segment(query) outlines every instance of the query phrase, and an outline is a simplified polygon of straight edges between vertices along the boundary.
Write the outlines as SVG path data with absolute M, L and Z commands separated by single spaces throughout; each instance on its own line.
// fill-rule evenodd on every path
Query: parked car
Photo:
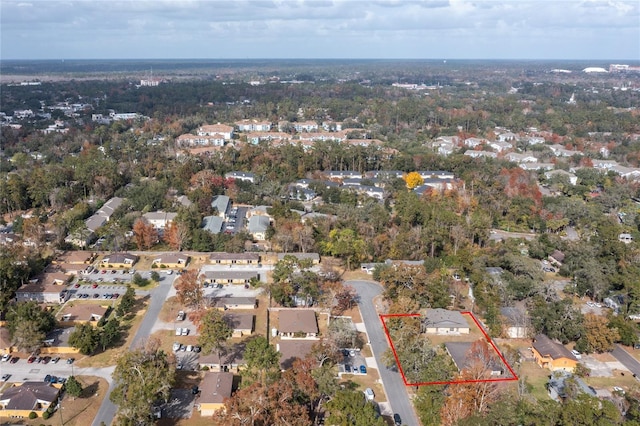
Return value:
M 185 320 L 186 316 L 186 313 L 182 310 L 178 312 L 176 319 L 177 321 L 181 321 Z
M 570 352 L 575 356 L 576 359 L 581 359 L 581 353 L 574 349 Z
M 179 351 L 180 349 L 181 344 L 179 342 L 175 342 L 174 344 L 173 342 L 172 350 L 175 352 Z
M 183 365 L 182 363 L 178 363 L 176 366 L 177 371 L 178 370 L 182 370 L 183 369 Z
M 364 394 L 367 401 L 373 401 L 375 396 L 373 391 L 371 388 L 367 388 L 364 390 Z
M 396 426 L 400 426 L 402 425 L 402 421 L 400 415 L 397 413 L 396 412 L 393 416 L 394 424 Z
M 20 358 L 16 356 L 15 356 L 11 358 L 10 363 L 14 364 L 18 362 Z
M 366 374 L 367 372 L 366 366 L 365 365 L 361 365 L 359 369 L 361 374 Z
M 177 329 L 176 327 L 175 335 L 177 336 L 181 336 L 182 334 L 182 328 L 178 327 Z
M 33 362 L 37 359 L 36 358 L 35 356 L 30 356 L 27 360 L 28 363 L 35 363 Z
M 75 360 L 75 358 L 70 358 L 68 359 L 67 359 L 66 363 L 68 364 L 72 364 Z
M 51 363 L 55 363 L 54 364 L 58 363 L 58 362 L 60 359 L 60 357 L 54 357 L 51 361 Z
M 1 379 L 2 381 L 3 382 L 9 381 L 8 380 L 11 376 L 11 374 L 4 374 Z
M 345 373 L 351 373 L 351 366 L 347 364 L 346 363 L 344 367 L 345 369 Z
M 193 350 L 193 345 L 187 345 L 186 350 L 188 352 L 192 352 Z
M 187 328 L 182 328 L 182 335 L 186 336 L 189 335 L 189 329 Z
M 51 357 L 50 356 L 46 356 L 42 358 L 42 363 L 45 364 L 49 363 L 51 361 Z
M 10 360 L 11 356 L 10 354 L 4 354 L 2 357 L 2 362 L 6 362 Z
M 201 347 L 199 346 L 194 346 L 194 352 L 198 353 L 201 352 Z

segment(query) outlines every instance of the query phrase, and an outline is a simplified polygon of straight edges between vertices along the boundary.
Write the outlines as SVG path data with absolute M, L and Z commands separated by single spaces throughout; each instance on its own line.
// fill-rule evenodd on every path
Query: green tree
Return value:
M 324 242 L 322 246 L 325 252 L 333 256 L 341 257 L 346 263 L 347 269 L 352 269 L 353 265 L 362 261 L 365 257 L 365 251 L 366 245 L 363 239 L 357 236 L 354 230 L 347 228 L 341 229 L 334 229 L 329 232 L 328 239 Z
M 600 353 L 610 351 L 614 348 L 614 342 L 618 341 L 620 337 L 617 329 L 608 327 L 608 321 L 601 316 L 590 313 L 584 315 L 584 327 L 585 333 L 578 342 L 578 349 L 588 353 L 593 352 Z
M 247 341 L 244 354 L 244 359 L 247 364 L 247 368 L 242 372 L 244 377 L 248 379 L 246 385 L 250 384 L 256 381 L 260 382 L 263 386 L 267 386 L 277 380 L 279 376 L 280 370 L 279 362 L 280 354 L 268 341 L 264 336 L 257 336 Z M 243 385 L 246 383 L 243 379 Z
M 329 414 L 326 419 L 326 424 L 345 426 L 384 426 L 386 423 L 383 418 L 378 415 L 374 408 L 373 404 L 366 401 L 361 391 L 349 390 L 344 390 L 339 390 L 330 401 L 326 403 L 325 407 Z
M 56 324 L 55 318 L 51 312 L 42 308 L 33 300 L 28 302 L 20 302 L 11 306 L 7 314 L 7 325 L 12 342 L 16 346 L 21 350 L 29 352 L 39 348 L 47 333 L 55 328 Z
M 99 341 L 103 351 L 105 350 L 119 341 L 121 333 L 119 320 L 115 317 L 110 318 L 102 329 L 99 337 Z
M 76 378 L 73 375 L 69 377 L 65 383 L 65 391 L 70 395 L 73 397 L 78 397 L 82 394 L 83 388 L 80 382 L 78 382 Z
M 89 323 L 77 324 L 69 338 L 69 344 L 73 347 L 78 349 L 82 354 L 89 355 L 94 353 L 98 346 L 100 339 L 100 331 Z
M 135 291 L 131 285 L 127 285 L 127 289 L 125 293 L 122 297 L 118 306 L 117 311 L 118 315 L 121 316 L 131 312 L 131 311 L 135 305 Z
M 168 400 L 174 381 L 175 369 L 169 360 L 168 356 L 159 346 L 159 342 L 150 340 L 144 347 L 125 352 L 118 358 L 115 370 L 112 376 L 114 381 L 115 387 L 110 396 L 110 400 L 118 406 L 117 417 L 120 425 L 153 425 L 154 421 L 151 410 L 152 404 L 159 400 Z
M 218 309 L 211 309 L 201 318 L 198 330 L 199 335 L 198 342 L 205 354 L 215 352 L 219 358 L 226 342 L 232 335 L 233 331 L 223 317 L 223 315 Z

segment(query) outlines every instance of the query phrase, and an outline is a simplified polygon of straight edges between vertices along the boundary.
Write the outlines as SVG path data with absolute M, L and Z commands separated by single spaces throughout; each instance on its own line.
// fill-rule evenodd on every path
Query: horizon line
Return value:
M 608 61 L 625 61 L 640 62 L 640 58 L 607 58 L 603 59 L 593 58 L 493 58 L 486 57 L 468 58 L 450 58 L 444 57 L 422 58 L 408 57 L 404 58 L 384 57 L 325 57 L 321 58 L 305 57 L 280 57 L 276 58 L 260 57 L 183 57 L 164 58 L 158 57 L 142 57 L 138 58 L 124 57 L 119 58 L 113 57 L 107 57 L 101 58 L 95 57 L 93 58 L 0 58 L 0 62 L 5 61 L 78 61 L 86 60 L 88 61 L 103 60 L 134 61 L 142 61 L 153 60 L 158 61 L 167 60 L 174 61 L 181 60 L 185 61 L 192 60 L 197 60 L 201 61 L 210 60 L 236 60 L 245 61 L 258 60 L 262 61 L 297 60 L 310 60 L 314 61 L 331 60 L 358 60 L 373 61 L 377 60 L 392 61 L 480 61 L 484 60 L 489 61 Z

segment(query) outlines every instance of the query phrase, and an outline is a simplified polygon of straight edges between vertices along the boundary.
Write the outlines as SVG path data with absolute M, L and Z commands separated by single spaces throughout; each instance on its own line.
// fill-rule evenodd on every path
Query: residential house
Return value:
M 188 255 L 181 253 L 163 253 L 152 260 L 152 266 L 170 268 L 184 268 L 188 263 L 190 259 Z
M 197 136 L 212 136 L 218 134 L 222 136 L 226 140 L 231 140 L 233 136 L 234 132 L 234 128 L 232 126 L 224 125 L 219 123 L 214 125 L 204 125 L 198 128 L 196 132 Z
M 253 314 L 247 313 L 226 313 L 223 315 L 223 319 L 228 326 L 232 329 L 232 337 L 241 337 L 250 335 L 254 332 L 255 317 Z
M 431 190 L 434 190 L 438 192 L 442 192 L 446 190 L 454 189 L 457 183 L 455 179 L 441 178 L 428 178 L 423 180 L 423 184 L 413 189 L 419 196 Z
M 486 140 L 472 137 L 464 140 L 463 144 L 468 147 L 471 148 L 475 148 L 480 145 L 487 142 Z
M 549 146 L 549 148 L 556 157 L 571 157 L 575 155 L 583 155 L 582 152 L 573 150 L 565 149 L 562 145 L 558 144 L 554 144 L 554 145 Z
M 509 152 L 511 153 L 507 153 L 504 157 L 506 160 L 518 163 L 524 163 L 526 162 L 535 163 L 539 160 L 534 156 L 529 154 L 525 154 L 513 152 Z
M 368 274 L 373 274 L 373 272 L 377 266 L 382 266 L 385 264 L 383 263 L 361 263 L 361 271 L 365 272 Z
M 455 177 L 454 173 L 446 171 L 437 170 L 435 171 L 418 171 L 418 172 L 423 179 L 431 179 L 435 178 L 447 180 L 453 180 Z
M 595 389 L 588 385 L 580 378 L 564 371 L 558 371 L 551 375 L 547 387 L 550 398 L 558 402 L 563 402 L 568 396 L 566 390 L 566 388 L 570 381 L 573 382 L 575 391 L 579 394 L 585 394 L 594 397 L 598 396 Z
M 66 304 L 57 315 L 60 325 L 64 327 L 72 327 L 79 324 L 88 323 L 95 325 L 106 315 L 110 307 L 106 306 L 103 306 L 91 303 L 78 303 L 74 304 Z
M 272 127 L 272 123 L 267 121 L 247 120 L 243 120 L 235 123 L 236 126 L 240 132 L 269 132 Z
M 493 149 L 498 152 L 502 152 L 507 151 L 511 149 L 513 149 L 513 145 L 511 143 L 504 141 L 493 141 L 489 143 L 489 147 Z
M 246 343 L 244 341 L 232 345 L 222 350 L 219 357 L 216 351 L 210 354 L 200 355 L 197 360 L 200 369 L 207 367 L 210 371 L 219 372 L 233 372 L 238 373 L 241 368 L 246 366 L 246 362 L 243 358 Z
M 270 225 L 270 221 L 269 217 L 265 216 L 258 215 L 254 215 L 249 218 L 248 231 L 254 239 L 259 241 L 266 240 L 266 233 Z
M 67 300 L 69 295 L 67 289 L 66 284 L 70 281 L 71 277 L 61 272 L 46 273 L 20 287 L 16 292 L 16 301 L 36 301 L 42 303 L 62 303 Z
M 524 138 L 524 140 L 528 145 L 534 145 L 543 144 L 545 143 L 545 139 L 543 137 L 535 136 L 531 136 Z
M 549 254 L 548 260 L 553 264 L 557 266 L 562 266 L 562 264 L 565 258 L 565 254 L 562 251 L 558 250 L 554 250 L 554 251 L 550 256 Z
M 79 231 L 66 236 L 65 241 L 80 247 L 86 247 L 93 238 L 98 228 L 99 228 L 108 222 L 116 209 L 121 205 L 124 200 L 119 197 L 113 197 L 106 202 L 97 212 L 85 220 L 85 229 Z
M 233 179 L 245 181 L 253 183 L 255 183 L 255 174 L 250 172 L 233 171 L 225 174 L 225 178 L 229 179 Z
M 327 177 L 329 179 L 336 179 L 340 180 L 350 178 L 362 178 L 362 174 L 360 172 L 354 171 L 338 171 L 334 170 L 332 171 L 328 171 L 324 173 Z
M 457 368 L 460 372 L 473 366 L 473 360 L 469 359 L 469 352 L 474 342 L 444 342 L 445 348 L 452 359 Z M 487 364 L 489 376 L 501 376 L 508 372 L 504 364 L 496 354 Z
M 521 308 L 511 307 L 503 307 L 499 310 L 503 320 L 503 334 L 510 338 L 528 338 L 531 330 L 530 318 L 525 310 Z
M 305 201 L 309 201 L 313 200 L 317 196 L 316 192 L 308 188 L 300 187 L 292 184 L 289 188 L 289 198 L 294 200 Z
M 218 234 L 222 232 L 222 228 L 224 220 L 221 216 L 204 216 L 203 221 L 202 228 L 207 231 L 213 234 Z
M 211 284 L 249 284 L 252 279 L 259 279 L 259 274 L 255 271 L 245 271 L 225 270 L 220 271 L 207 271 L 202 274 L 204 283 Z
M 484 151 L 468 150 L 464 152 L 464 155 L 469 156 L 473 158 L 478 158 L 482 157 L 487 158 L 497 158 L 497 154 L 494 152 L 488 151 Z
M 561 370 L 572 372 L 575 368 L 578 362 L 577 358 L 566 348 L 562 344 L 554 342 L 550 338 L 543 334 L 539 334 L 534 339 L 532 346 L 532 350 L 535 362 L 542 368 L 546 368 L 552 371 Z
M 577 176 L 572 173 L 568 172 L 564 170 L 558 169 L 559 170 L 554 170 L 546 172 L 545 171 L 545 176 L 547 179 L 551 179 L 557 176 L 563 177 L 567 179 L 571 185 L 576 185 L 577 183 Z
M 459 311 L 454 311 L 438 308 L 436 309 L 427 309 L 424 317 L 422 321 L 422 332 L 428 334 L 435 334 L 439 335 L 452 334 L 456 335 L 461 334 L 470 334 L 470 328 L 468 322 Z
M 176 198 L 177 203 L 181 206 L 189 208 L 187 207 L 189 207 L 193 204 L 186 195 L 181 195 Z
M 280 366 L 282 371 L 292 368 L 293 364 L 296 359 L 303 359 L 312 352 L 313 346 L 318 342 L 315 340 L 282 340 L 276 344 L 276 348 L 280 355 Z
M 528 162 L 524 163 L 520 163 L 518 166 L 524 170 L 530 171 L 545 170 L 552 170 L 555 168 L 555 164 L 551 163 L 531 163 Z
M 277 257 L 278 261 L 283 260 L 285 256 L 292 256 L 299 260 L 307 260 L 305 259 L 311 260 L 312 264 L 316 265 L 320 263 L 320 255 L 317 253 L 278 253 Z
M 230 198 L 225 195 L 218 195 L 212 198 L 211 206 L 216 212 L 217 210 L 217 215 L 226 220 L 226 213 L 229 208 L 230 204 Z
M 632 235 L 628 233 L 620 233 L 618 237 L 618 241 L 628 244 L 632 243 L 634 239 Z
M 229 138 L 225 138 L 222 134 L 217 133 L 210 135 L 201 135 L 185 134 L 181 135 L 176 138 L 176 146 L 186 148 L 201 147 L 220 147 L 224 146 L 225 142 Z
M 613 160 L 592 159 L 593 168 L 609 170 L 613 169 L 614 167 L 620 165 L 614 160 Z
M 40 381 L 27 381 L 14 383 L 0 394 L 0 418 L 28 418 L 31 412 L 36 412 L 41 417 L 44 412 L 57 401 L 62 384 L 51 385 L 53 384 Z
M 317 123 L 313 121 L 307 121 L 303 122 L 295 122 L 290 124 L 295 128 L 296 132 L 300 133 L 303 132 L 314 132 L 318 131 L 319 127 Z
M 222 297 L 213 299 L 212 305 L 216 308 L 220 310 L 251 310 L 257 308 L 258 304 L 256 297 Z
M 224 409 L 224 401 L 231 397 L 233 389 L 233 374 L 226 372 L 210 372 L 204 372 L 204 377 L 199 385 L 200 391 L 195 407 L 200 413 L 201 417 L 212 417 L 217 410 Z
M 319 331 L 315 311 L 311 309 L 283 309 L 278 312 L 278 334 L 283 338 L 317 338 Z
M 610 170 L 614 172 L 620 176 L 625 178 L 628 179 L 636 179 L 640 177 L 640 169 L 636 168 L 632 168 L 619 165 L 612 167 Z
M 104 256 L 100 263 L 102 267 L 113 268 L 129 268 L 135 264 L 138 260 L 138 256 L 128 253 L 112 253 Z
M 503 142 L 515 142 L 519 140 L 519 136 L 511 132 L 507 132 L 497 135 L 498 141 Z
M 158 211 L 156 212 L 150 212 L 143 214 L 143 218 L 147 220 L 156 230 L 161 231 L 165 230 L 175 219 L 177 217 L 177 213 L 171 212 Z
M 214 252 L 210 254 L 210 258 L 211 263 L 215 264 L 236 265 L 256 265 L 260 263 L 260 254 L 252 252 L 236 253 Z

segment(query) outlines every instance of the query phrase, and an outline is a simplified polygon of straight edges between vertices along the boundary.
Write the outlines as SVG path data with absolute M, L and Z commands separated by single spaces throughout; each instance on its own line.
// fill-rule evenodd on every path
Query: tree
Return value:
M 129 285 L 127 285 L 127 289 L 125 293 L 121 299 L 117 309 L 118 316 L 122 316 L 126 314 L 126 313 L 130 313 L 135 305 L 135 290 Z
M 198 329 L 199 336 L 198 339 L 199 344 L 206 355 L 215 351 L 219 359 L 220 358 L 220 354 L 227 340 L 232 336 L 233 330 L 227 323 L 223 317 L 222 313 L 216 309 L 211 309 L 201 318 Z
M 74 330 L 69 337 L 69 344 L 80 351 L 83 355 L 90 355 L 94 353 L 98 346 L 100 339 L 100 331 L 92 326 L 90 323 L 77 324 Z
M 198 277 L 198 269 L 190 269 L 181 275 L 175 282 L 176 294 L 178 302 L 183 305 L 196 309 L 196 310 L 201 308 L 204 302 L 204 295 L 202 286 Z
M 325 406 L 329 414 L 326 419 L 326 424 L 337 425 L 366 426 L 383 426 L 387 424 L 382 417 L 379 417 L 374 408 L 373 404 L 367 402 L 360 391 L 350 390 L 339 390 Z
M 335 298 L 336 302 L 333 308 L 333 315 L 340 315 L 347 310 L 352 308 L 355 304 L 357 299 L 357 294 L 355 290 L 352 286 L 346 285 L 341 290 L 336 293 Z
M 115 317 L 110 318 L 101 331 L 99 341 L 103 351 L 110 346 L 118 342 L 120 338 L 121 331 L 120 330 L 120 321 Z
M 164 240 L 171 248 L 173 250 L 181 251 L 186 244 L 188 244 L 190 235 L 188 227 L 184 224 L 176 221 L 172 221 L 169 225 L 165 231 L 163 238 Z
M 616 328 L 608 328 L 608 321 L 604 317 L 590 313 L 584 315 L 584 325 L 585 333 L 583 337 L 578 341 L 577 346 L 580 350 L 588 353 L 593 352 L 601 353 L 613 350 L 615 342 L 619 340 L 620 336 Z
M 159 282 L 160 280 L 160 274 L 156 271 L 152 271 L 150 275 L 151 280 L 156 281 L 154 282 Z
M 83 388 L 80 382 L 79 382 L 73 375 L 69 377 L 65 383 L 65 389 L 66 393 L 67 393 L 73 397 L 78 397 L 82 394 Z
M 56 324 L 55 318 L 51 312 L 41 308 L 34 300 L 27 302 L 20 302 L 11 306 L 7 314 L 7 325 L 13 345 L 17 346 L 20 350 L 31 352 L 39 348 L 47 333 L 55 328 Z
M 415 172 L 411 172 L 404 176 L 404 179 L 406 183 L 407 188 L 412 189 L 413 189 L 423 184 L 424 184 L 424 180 L 421 175 L 417 172 L 413 171 Z
M 267 386 L 277 380 L 280 372 L 280 368 L 279 364 L 280 354 L 268 341 L 264 336 L 257 336 L 247 341 L 245 349 L 244 356 L 247 366 L 246 370 L 243 370 L 243 377 L 247 378 L 249 383 L 257 381 L 263 386 Z
M 363 260 L 365 256 L 365 249 L 366 245 L 363 239 L 357 236 L 354 229 L 344 228 L 342 229 L 334 229 L 329 232 L 328 238 L 322 245 L 325 252 L 331 255 L 343 258 L 346 262 L 347 269 L 351 269 L 353 265 Z
M 119 424 L 126 425 L 153 425 L 154 421 L 151 408 L 154 403 L 159 400 L 168 400 L 174 380 L 175 370 L 174 366 L 170 363 L 168 355 L 159 347 L 159 341 L 149 340 L 143 347 L 122 353 L 118 359 L 115 370 L 112 376 L 114 381 L 115 387 L 110 396 L 110 400 L 118 406 L 118 416 Z
M 158 240 L 158 235 L 155 229 L 152 224 L 148 223 L 144 218 L 139 218 L 134 224 L 133 228 L 134 238 L 139 249 L 142 250 L 147 250 L 151 248 Z
M 358 333 L 351 319 L 345 318 L 335 318 L 330 323 L 328 327 L 328 334 L 338 348 L 350 348 L 361 347 L 362 343 L 357 341 Z

